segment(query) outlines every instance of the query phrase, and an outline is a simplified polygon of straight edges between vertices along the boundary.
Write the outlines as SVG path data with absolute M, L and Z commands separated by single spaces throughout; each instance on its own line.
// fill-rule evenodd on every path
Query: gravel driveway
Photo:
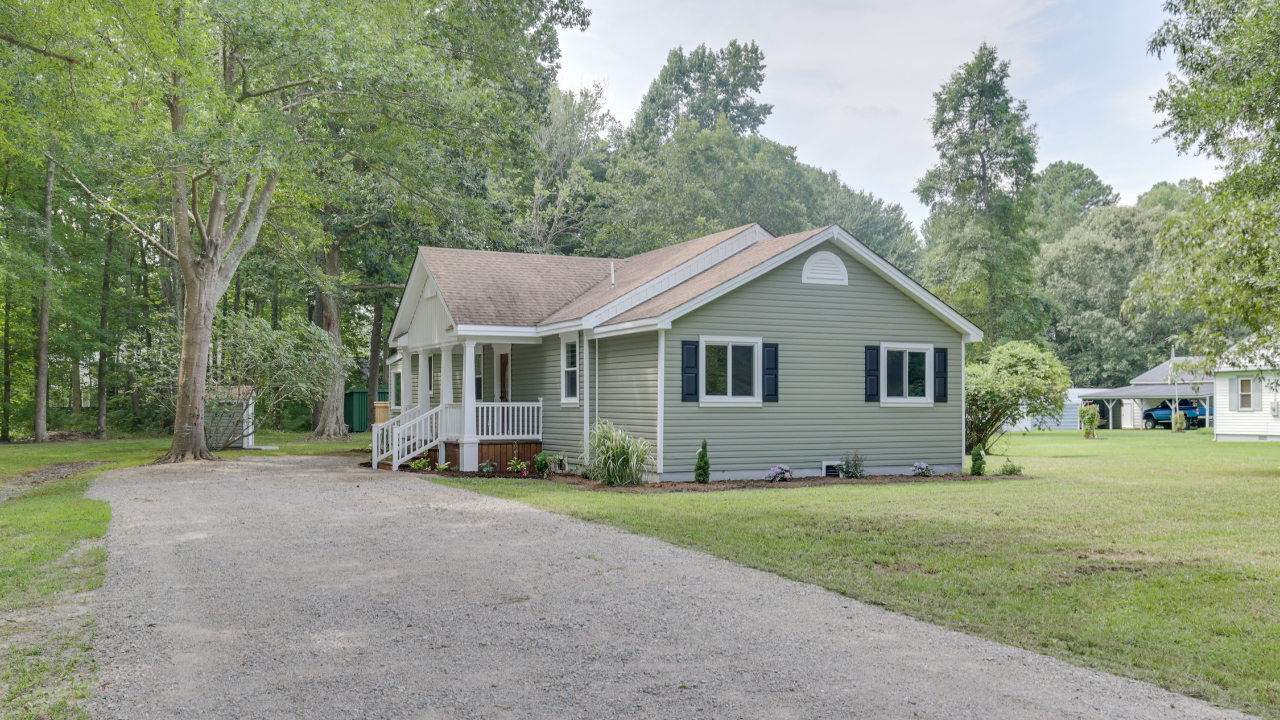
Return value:
M 342 458 L 259 458 L 236 461 L 114 471 L 99 478 L 88 494 L 112 503 L 107 579 L 97 598 L 100 685 L 92 707 L 95 718 L 1235 718 L 1245 717 L 1152 686 L 1080 668 L 868 607 L 827 591 L 625 532 L 438 485 L 412 475 L 370 471 Z

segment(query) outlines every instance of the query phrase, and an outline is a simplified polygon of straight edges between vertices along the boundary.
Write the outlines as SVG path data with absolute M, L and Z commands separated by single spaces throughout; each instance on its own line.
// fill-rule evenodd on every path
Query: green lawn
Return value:
M 1008 436 L 995 451 L 1012 455 L 1031 477 L 1026 479 L 645 495 L 587 492 L 539 480 L 436 480 L 645 534 L 832 590 L 942 625 L 1157 684 L 1223 705 L 1280 719 L 1280 444 L 1213 444 L 1210 434 L 1114 431 L 1093 442 L 1068 432 Z
M 97 460 L 109 462 L 69 478 L 42 485 L 0 504 L 0 612 L 26 617 L 41 616 L 41 608 L 66 599 L 69 594 L 93 589 L 101 585 L 106 554 L 102 547 L 80 545 L 104 535 L 112 513 L 107 503 L 82 497 L 94 477 L 107 470 L 150 463 L 169 449 L 170 438 L 142 438 L 38 444 L 0 445 L 0 488 L 11 478 L 57 463 Z M 35 641 L 28 623 L 0 623 L 0 670 L 0 718 L 89 718 L 82 705 L 90 693 L 84 676 L 91 671 L 92 621 L 35 630 Z M 279 445 L 279 451 L 227 451 L 217 454 L 228 459 L 247 455 L 318 454 L 339 453 L 368 444 L 368 436 L 359 436 L 351 443 L 311 443 L 305 435 L 258 433 L 258 444 Z M 11 641 L 14 632 L 23 632 L 26 642 Z

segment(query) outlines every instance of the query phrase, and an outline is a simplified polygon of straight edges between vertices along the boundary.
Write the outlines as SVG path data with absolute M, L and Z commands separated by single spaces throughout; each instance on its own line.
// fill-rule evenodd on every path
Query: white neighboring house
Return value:
M 1280 393 L 1274 388 L 1280 381 L 1280 370 L 1273 368 L 1249 368 L 1226 365 L 1219 367 L 1215 374 L 1215 403 L 1217 407 L 1215 426 L 1215 440 L 1225 442 L 1280 441 Z

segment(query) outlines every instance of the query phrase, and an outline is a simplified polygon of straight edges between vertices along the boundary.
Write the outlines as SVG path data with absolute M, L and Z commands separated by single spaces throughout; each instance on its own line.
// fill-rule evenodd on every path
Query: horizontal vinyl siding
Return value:
M 572 465 L 576 462 L 582 449 L 583 420 L 581 407 L 561 407 L 560 402 L 560 341 L 558 337 L 546 337 L 540 345 L 511 345 L 512 400 L 516 402 L 533 402 L 543 398 L 543 448 L 554 453 L 564 453 Z M 583 380 L 579 371 L 579 386 Z
M 1215 435 L 1240 435 L 1255 440 L 1261 435 L 1280 436 L 1280 419 L 1271 414 L 1271 401 L 1280 400 L 1280 395 L 1267 385 L 1275 380 L 1274 375 L 1259 381 L 1257 372 L 1227 372 L 1216 374 L 1215 381 L 1214 414 Z M 1230 379 L 1241 377 L 1254 378 L 1253 403 L 1254 411 L 1230 411 Z
M 867 466 L 907 466 L 920 461 L 934 465 L 963 463 L 961 335 L 922 306 L 892 286 L 833 244 L 828 242 L 675 321 L 666 335 L 665 368 L 664 471 L 691 473 L 702 438 L 706 438 L 713 471 L 766 470 L 779 463 L 808 470 L 858 449 L 866 458 Z M 758 337 L 779 344 L 779 402 L 744 408 L 712 408 L 681 400 L 681 341 L 698 339 L 700 335 Z M 949 402 L 928 407 L 884 407 L 864 401 L 864 346 L 894 341 L 924 343 L 948 349 Z M 810 253 L 823 250 L 834 252 L 845 262 L 849 275 L 849 286 L 801 284 L 801 270 Z
M 592 380 L 593 392 L 593 418 L 608 420 L 630 433 L 647 439 L 654 446 L 649 465 L 655 470 L 657 444 L 658 332 L 652 332 L 601 339 L 593 342 Z

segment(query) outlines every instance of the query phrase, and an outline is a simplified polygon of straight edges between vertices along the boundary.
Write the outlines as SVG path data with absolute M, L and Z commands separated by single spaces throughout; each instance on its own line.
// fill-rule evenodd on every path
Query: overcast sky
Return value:
M 917 226 L 927 213 L 911 191 L 916 181 L 935 160 L 928 120 L 933 110 L 932 94 L 986 40 L 1012 63 L 1010 86 L 1015 97 L 1026 100 L 1040 137 L 1039 168 L 1059 159 L 1079 162 L 1094 170 L 1130 203 L 1157 181 L 1194 177 L 1213 181 L 1221 176 L 1212 161 L 1178 154 L 1171 142 L 1159 138 L 1151 98 L 1174 65 L 1146 54 L 1146 41 L 1164 18 L 1160 0 L 1090 0 L 1055 2 L 1044 0 L 899 0 L 895 2 L 800 0 L 784 3 L 755 0 L 585 0 L 593 12 L 589 30 L 562 33 L 561 85 L 570 89 L 602 81 L 614 115 L 628 123 L 673 46 L 721 48 L 732 39 L 758 42 L 768 63 L 760 100 L 776 106 L 761 132 L 773 140 L 796 147 L 800 161 L 837 171 L 847 184 L 901 204 Z

